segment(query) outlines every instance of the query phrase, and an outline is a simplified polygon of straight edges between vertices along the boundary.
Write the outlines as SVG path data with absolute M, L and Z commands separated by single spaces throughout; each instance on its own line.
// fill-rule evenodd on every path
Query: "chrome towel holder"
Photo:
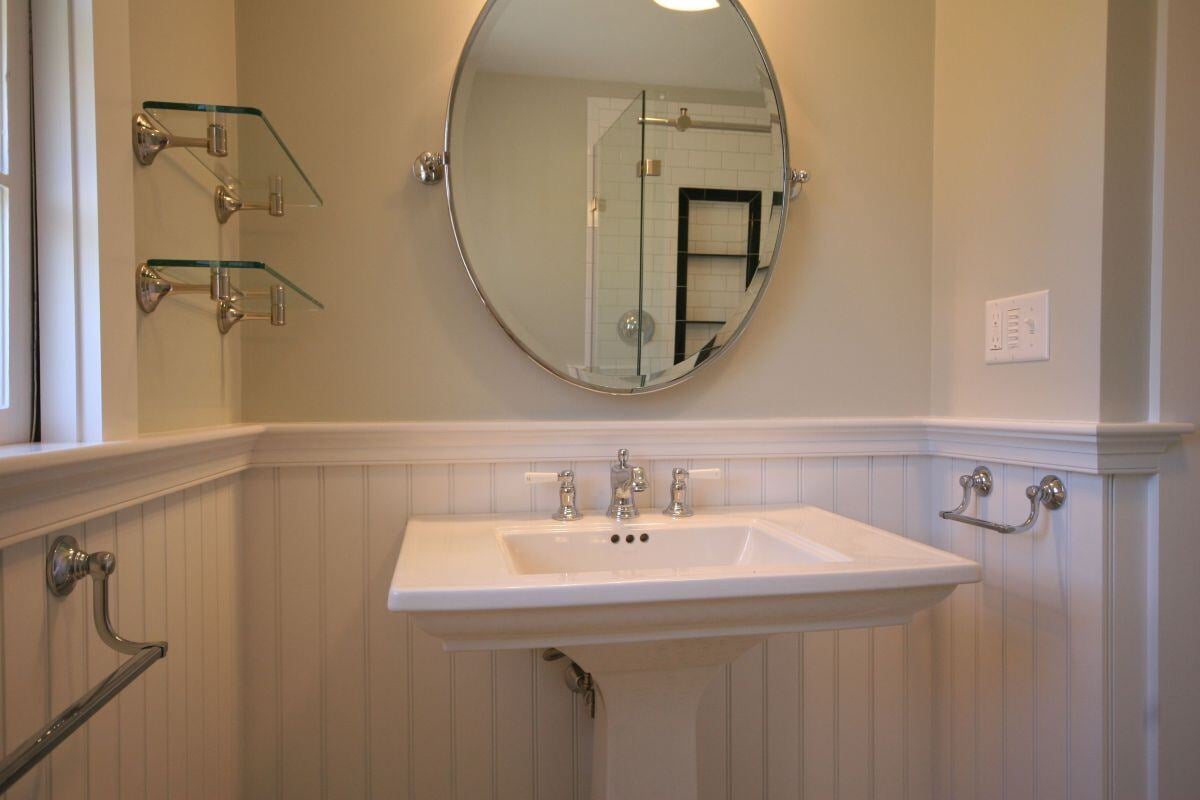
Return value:
M 1046 475 L 1039 484 L 1027 486 L 1025 493 L 1030 502 L 1030 511 L 1026 521 L 1017 525 L 992 522 L 964 514 L 973 493 L 983 496 L 990 495 L 994 482 L 990 470 L 984 466 L 978 466 L 971 474 L 963 475 L 958 480 L 964 492 L 960 504 L 954 509 L 940 512 L 939 516 L 943 519 L 965 523 L 1004 534 L 1010 534 L 1027 532 L 1036 525 L 1041 507 L 1051 510 L 1060 508 L 1066 502 L 1066 492 L 1064 484 L 1056 475 Z
M 113 628 L 109 611 L 108 579 L 116 568 L 116 557 L 109 552 L 86 553 L 72 536 L 64 535 L 55 539 L 47 555 L 46 582 L 51 593 L 59 597 L 67 596 L 79 581 L 91 576 L 93 588 L 93 621 L 98 634 L 105 644 L 121 653 L 133 656 L 69 706 L 54 719 L 31 736 L 9 755 L 0 760 L 0 795 L 6 791 L 92 716 L 159 659 L 166 656 L 167 642 L 136 642 L 120 637 Z

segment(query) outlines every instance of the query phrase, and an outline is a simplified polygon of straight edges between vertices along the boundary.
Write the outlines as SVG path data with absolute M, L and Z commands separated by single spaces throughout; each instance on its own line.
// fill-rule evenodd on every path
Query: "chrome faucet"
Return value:
M 676 519 L 689 517 L 694 515 L 694 510 L 687 502 L 688 483 L 689 479 L 718 479 L 722 476 L 720 468 L 714 468 L 690 470 L 683 468 L 674 468 L 672 475 L 673 479 L 670 490 L 670 501 L 662 513 Z
M 621 520 L 630 519 L 638 516 L 639 512 L 636 507 L 634 494 L 646 491 L 647 483 L 643 468 L 628 466 L 629 451 L 623 448 L 618 451 L 618 461 L 612 465 L 610 471 L 612 494 L 610 504 L 607 510 L 607 516 Z

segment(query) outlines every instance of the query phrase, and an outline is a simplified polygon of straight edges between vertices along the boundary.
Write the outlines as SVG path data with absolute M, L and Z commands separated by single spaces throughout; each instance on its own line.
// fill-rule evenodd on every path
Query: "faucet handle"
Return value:
M 676 518 L 691 517 L 695 512 L 687 503 L 687 483 L 689 479 L 719 479 L 722 472 L 720 468 L 710 468 L 690 470 L 683 468 L 675 468 L 672 473 L 673 477 L 670 494 L 670 501 L 662 514 Z
M 631 489 L 635 492 L 643 492 L 647 490 L 648 486 L 648 482 L 646 478 L 644 468 L 640 467 L 631 467 Z
M 629 450 L 626 448 L 622 448 L 618 450 L 617 455 L 618 460 L 616 466 L 623 469 L 628 467 Z
M 684 470 L 684 474 L 686 479 L 698 480 L 703 479 L 720 479 L 722 471 L 720 468 L 705 468 L 703 469 Z
M 583 515 L 578 509 L 576 503 L 576 489 L 574 480 L 575 476 L 572 470 L 567 469 L 557 473 L 551 472 L 527 472 L 524 477 L 527 484 L 535 484 L 559 482 L 559 494 L 560 504 L 558 509 L 551 517 L 558 521 L 568 521 L 580 519 Z

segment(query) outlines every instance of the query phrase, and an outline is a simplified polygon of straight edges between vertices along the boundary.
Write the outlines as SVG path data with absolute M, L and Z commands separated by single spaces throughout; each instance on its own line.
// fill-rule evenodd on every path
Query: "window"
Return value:
M 29 18 L 28 0 L 0 0 L 0 182 L 0 444 L 28 441 L 33 400 L 32 353 L 32 178 Z

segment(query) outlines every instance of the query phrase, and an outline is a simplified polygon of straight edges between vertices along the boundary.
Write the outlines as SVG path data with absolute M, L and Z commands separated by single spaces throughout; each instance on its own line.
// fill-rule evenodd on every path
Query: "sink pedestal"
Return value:
M 695 800 L 698 796 L 697 726 L 700 698 L 724 666 L 765 638 L 760 635 L 670 640 L 646 642 L 572 646 L 559 648 L 593 676 L 597 690 L 597 704 L 593 759 L 592 800 Z

